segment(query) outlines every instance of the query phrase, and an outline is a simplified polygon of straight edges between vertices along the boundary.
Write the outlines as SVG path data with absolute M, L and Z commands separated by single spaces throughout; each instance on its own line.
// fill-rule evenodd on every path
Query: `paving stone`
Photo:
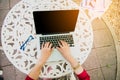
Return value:
M 90 76 L 90 80 L 104 80 L 104 77 L 100 68 L 96 69 L 95 69 L 88 71 L 87 71 Z
M 4 50 L 0 50 L 0 58 L 1 66 L 4 66 L 12 64 L 11 63 L 8 59 L 3 51 Z
M 9 9 L 9 0 L 0 0 L 0 9 Z
M 111 46 L 107 47 L 97 48 L 96 51 L 98 58 L 100 62 L 100 65 L 103 66 L 114 64 L 118 63 L 117 62 L 117 60 L 115 59 L 117 59 L 116 55 L 116 51 L 114 47 L 115 46 Z
M 94 31 L 94 42 L 95 48 L 100 47 L 109 46 L 114 44 L 113 41 L 113 39 L 111 35 L 109 30 L 105 29 L 104 30 L 100 30 Z
M 117 68 L 116 70 L 116 65 L 110 65 L 106 67 L 104 67 L 103 66 L 102 71 L 105 78 L 105 80 L 116 80 L 116 72 Z
M 72 0 L 78 5 L 80 5 L 80 2 L 83 0 Z
M 1 29 L 2 27 L 0 25 L 0 47 L 2 45 L 1 42 Z
M 15 68 L 16 72 L 16 80 L 24 80 L 26 76 L 26 74 L 25 74 L 17 69 L 18 68 Z
M 107 29 L 107 27 L 105 23 L 100 19 L 99 18 L 95 18 L 92 22 L 92 27 L 94 31 L 97 30 Z
M 92 50 L 86 61 L 84 63 L 84 68 L 87 70 L 98 68 L 100 67 L 100 62 L 99 64 L 98 58 L 96 54 L 96 50 L 94 49 L 92 49 Z
M 10 8 L 11 8 L 15 5 L 20 1 L 22 0 L 10 0 Z
M 0 26 L 4 25 L 3 24 L 3 22 L 9 10 L 10 9 L 3 9 L 5 10 L 1 9 L 0 10 Z
M 16 72 L 15 74 L 15 69 L 13 65 L 9 66 L 3 67 L 3 74 L 4 80 L 17 80 L 15 78 Z
M 0 60 L 0 69 L 1 69 L 1 60 Z M 1 58 L 1 55 L 0 55 L 0 58 Z M 0 53 L 1 54 L 1 53 Z
M 117 79 L 115 80 L 120 80 L 120 74 L 119 76 L 120 72 L 120 66 L 117 66 L 117 73 L 116 77 Z M 117 65 L 120 65 L 120 63 L 117 63 Z

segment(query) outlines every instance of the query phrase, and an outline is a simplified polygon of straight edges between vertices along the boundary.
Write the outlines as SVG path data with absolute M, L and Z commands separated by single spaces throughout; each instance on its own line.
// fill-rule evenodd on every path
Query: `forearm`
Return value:
M 42 44 L 41 49 L 41 55 L 35 66 L 33 67 L 31 71 L 26 78 L 26 80 L 37 80 L 38 79 L 41 72 L 42 67 L 46 62 L 49 57 L 50 56 L 53 49 L 52 47 L 51 49 L 52 45 L 50 42 L 45 42 L 47 43 Z
M 86 71 L 87 70 L 84 70 L 80 64 L 73 58 L 71 56 L 71 59 L 69 60 L 72 67 L 76 75 L 78 76 L 79 80 L 90 80 L 90 77 Z
M 72 57 L 71 58 L 69 61 L 71 65 L 74 70 L 75 73 L 78 74 L 82 73 L 83 69 L 81 65 L 79 64 L 77 60 Z
M 37 63 L 32 69 L 30 73 L 28 75 L 29 77 L 35 80 L 38 80 L 39 76 L 40 75 L 43 64 L 39 63 Z

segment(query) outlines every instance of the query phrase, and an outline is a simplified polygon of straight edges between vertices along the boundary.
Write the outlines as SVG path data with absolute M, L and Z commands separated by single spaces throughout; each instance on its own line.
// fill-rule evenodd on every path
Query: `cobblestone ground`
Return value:
M 116 76 L 116 68 L 117 70 L 116 65 L 117 62 L 116 57 L 116 51 L 115 46 L 112 35 L 111 34 L 108 28 L 105 23 L 101 19 L 97 18 L 93 20 L 92 25 L 94 36 L 94 41 L 92 50 L 90 54 L 85 62 L 82 66 L 87 70 L 91 77 L 91 80 L 115 80 Z M 4 79 L 5 80 L 24 80 L 24 79 L 26 75 L 27 74 L 25 74 L 21 72 L 12 65 L 7 58 L 4 53 L 2 49 L 2 46 L 1 48 L 0 46 L 1 51 L 0 49 L 0 69 L 4 70 L 3 71 L 3 75 L 2 75 Z M 0 0 L 0 32 L 1 30 L 2 24 L 6 15 L 9 11 L 16 3 L 20 1 L 21 0 Z M 0 45 L 1 46 L 1 42 Z

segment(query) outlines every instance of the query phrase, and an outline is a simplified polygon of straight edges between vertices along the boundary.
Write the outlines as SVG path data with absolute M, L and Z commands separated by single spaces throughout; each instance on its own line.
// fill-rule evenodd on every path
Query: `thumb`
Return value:
M 56 48 L 57 50 L 61 52 L 61 48 L 57 47 Z

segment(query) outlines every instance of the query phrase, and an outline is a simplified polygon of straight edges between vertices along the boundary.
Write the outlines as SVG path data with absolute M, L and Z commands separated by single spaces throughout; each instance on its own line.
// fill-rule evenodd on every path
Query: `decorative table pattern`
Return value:
M 77 37 L 76 43 L 80 48 L 81 53 L 80 54 L 77 59 L 82 65 L 88 56 L 91 50 L 93 41 L 93 33 L 90 21 L 89 20 L 84 12 L 80 6 L 79 6 L 71 0 L 21 0 L 20 2 L 13 7 L 7 15 L 4 21 L 4 23 L 2 27 L 2 38 L 1 36 L 2 41 L 2 45 L 5 53 L 7 57 L 14 66 L 18 69 L 24 73 L 28 74 L 33 66 L 34 66 L 40 54 L 38 53 L 37 52 L 37 47 L 34 24 L 33 15 L 33 11 L 48 10 L 57 10 L 74 9 L 78 9 L 80 10 L 77 22 L 76 24 L 75 33 L 76 39 Z M 72 70 L 69 63 L 65 61 L 58 61 L 54 62 L 49 62 L 44 65 L 40 77 L 45 78 L 55 78 L 66 75 L 67 74 L 72 72 Z M 22 45 L 27 40 L 30 35 L 33 36 L 33 39 L 27 43 L 24 50 L 19 49 Z

